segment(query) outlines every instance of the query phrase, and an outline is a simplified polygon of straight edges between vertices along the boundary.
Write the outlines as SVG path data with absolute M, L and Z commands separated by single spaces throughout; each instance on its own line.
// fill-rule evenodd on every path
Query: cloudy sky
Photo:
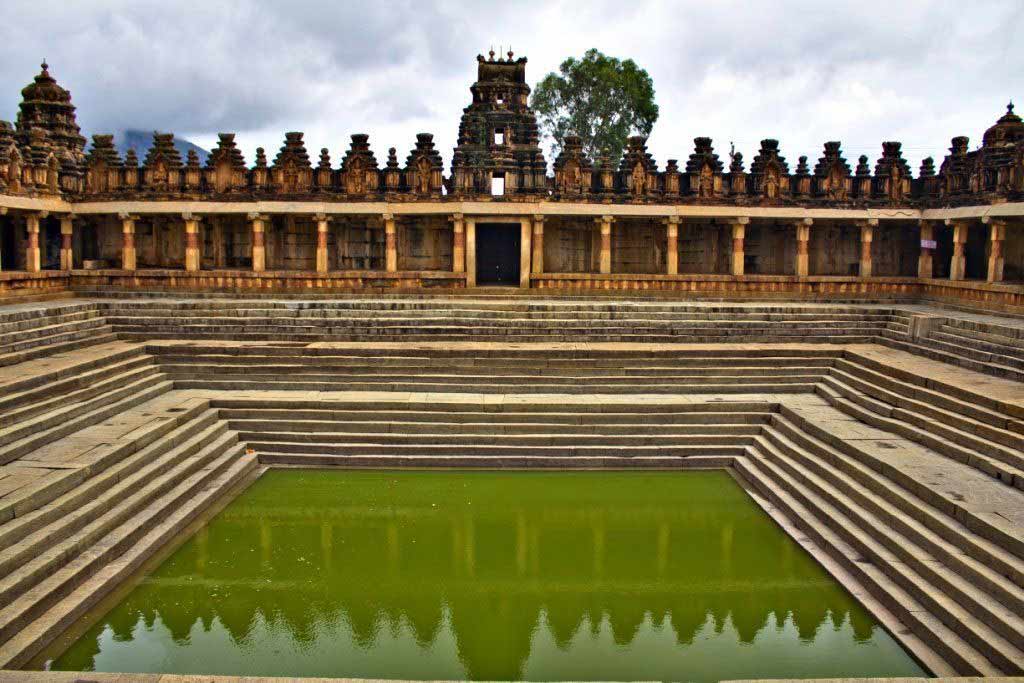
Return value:
M 536 2 L 445 2 L 385 0 L 367 4 L 332 0 L 73 1 L 5 0 L 0 28 L 0 118 L 13 120 L 22 89 L 46 57 L 52 74 L 72 92 L 83 130 L 88 134 L 133 128 L 166 130 L 210 148 L 220 131 L 234 131 L 251 164 L 253 149 L 264 145 L 272 159 L 287 130 L 304 130 L 311 155 L 326 145 L 337 165 L 352 133 L 366 132 L 381 163 L 392 145 L 403 160 L 417 132 L 431 132 L 448 162 L 475 69 L 475 55 L 501 45 L 529 58 L 528 77 L 533 84 L 568 56 L 578 56 L 591 47 L 638 62 L 652 75 L 661 112 L 649 145 L 661 167 L 668 158 L 686 159 L 696 136 L 711 136 L 724 159 L 731 140 L 749 163 L 763 137 L 776 137 L 792 165 L 800 154 L 816 161 L 825 140 L 841 139 L 848 160 L 867 153 L 873 164 L 884 140 L 900 139 L 913 168 L 928 154 L 940 161 L 953 135 L 968 135 L 974 145 L 1012 97 L 1024 101 L 1024 1 L 917 0 L 800 2 L 752 0 Z

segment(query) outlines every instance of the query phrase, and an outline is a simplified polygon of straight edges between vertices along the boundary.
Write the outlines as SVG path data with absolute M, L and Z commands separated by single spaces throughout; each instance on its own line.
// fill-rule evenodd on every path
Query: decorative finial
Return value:
M 489 57 L 492 62 L 494 60 L 495 52 L 493 49 L 493 45 L 491 45 L 490 48 L 489 53 Z
M 512 49 L 510 45 L 508 53 L 507 54 L 509 61 L 511 61 L 513 57 L 513 53 L 514 54 Z
M 42 60 L 41 66 L 43 73 L 47 73 L 48 71 L 48 65 L 47 61 L 44 56 L 43 62 Z
M 1007 113 L 1012 114 L 1014 110 L 1014 105 L 1011 98 L 1007 106 Z

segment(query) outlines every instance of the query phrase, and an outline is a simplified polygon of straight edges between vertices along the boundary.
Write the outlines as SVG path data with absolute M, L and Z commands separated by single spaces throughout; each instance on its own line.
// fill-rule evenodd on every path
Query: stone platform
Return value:
M 756 501 L 863 602 L 923 665 L 937 675 L 997 676 L 1024 672 L 1024 321 L 1015 317 L 908 305 L 773 304 L 431 297 L 297 301 L 166 298 L 157 297 L 67 299 L 0 308 L 0 666 L 19 667 L 189 525 L 218 507 L 268 467 L 649 468 L 728 468 Z

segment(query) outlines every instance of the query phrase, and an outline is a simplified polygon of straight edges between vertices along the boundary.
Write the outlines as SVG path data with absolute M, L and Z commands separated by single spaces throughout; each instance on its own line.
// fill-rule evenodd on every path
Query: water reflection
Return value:
M 359 677 L 504 679 L 718 679 L 752 676 L 918 675 L 922 673 L 858 605 L 761 513 L 724 473 L 642 474 L 357 473 L 286 471 L 269 473 L 188 542 L 53 663 L 63 669 L 354 676 Z

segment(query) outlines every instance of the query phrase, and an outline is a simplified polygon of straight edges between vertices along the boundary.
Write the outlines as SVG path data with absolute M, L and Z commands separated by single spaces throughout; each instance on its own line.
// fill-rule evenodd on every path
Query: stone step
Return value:
M 205 408 L 202 404 L 197 404 L 176 417 L 169 429 L 152 443 L 133 451 L 122 450 L 97 463 L 93 469 L 82 472 L 67 471 L 64 482 L 59 478 L 47 481 L 45 487 L 27 491 L 22 497 L 23 502 L 16 517 L 0 526 L 0 556 L 13 545 L 32 535 L 48 530 L 56 524 L 66 528 L 78 528 L 90 518 L 80 512 L 128 478 L 137 483 L 141 480 L 134 475 L 162 457 L 167 465 L 174 462 L 163 457 L 170 451 L 174 456 L 190 455 L 227 431 L 226 423 L 218 419 L 216 411 Z M 161 473 L 160 467 L 146 470 L 152 474 Z
M 697 454 L 681 456 L 659 455 L 603 456 L 579 455 L 572 456 L 536 455 L 404 455 L 386 454 L 344 455 L 279 452 L 269 450 L 260 453 L 259 462 L 269 465 L 312 467 L 332 467 L 362 469 L 436 468 L 443 469 L 461 468 L 589 470 L 612 469 L 659 469 L 668 470 L 691 469 L 716 469 L 731 466 L 736 455 L 707 455 Z
M 36 401 L 16 409 L 5 411 L 0 415 L 7 426 L 0 428 L 0 445 L 8 443 L 61 420 L 75 417 L 117 399 L 128 395 L 128 388 L 136 386 L 136 382 L 149 378 L 154 383 L 166 379 L 157 366 L 149 364 L 114 374 L 87 387 L 61 394 L 59 389 L 44 388 L 35 392 L 40 395 Z
M 207 449 L 181 462 L 170 472 L 124 498 L 108 515 L 116 518 L 117 525 L 93 537 L 90 533 L 106 521 L 102 517 L 71 536 L 58 542 L 41 560 L 54 555 L 68 561 L 53 572 L 24 577 L 38 569 L 34 564 L 21 567 L 16 572 L 0 581 L 0 622 L 0 643 L 8 640 L 89 578 L 125 552 L 163 520 L 168 510 L 187 502 L 196 491 L 222 474 L 243 455 L 244 449 L 241 443 L 226 451 L 222 448 L 212 453 Z M 129 509 L 131 513 L 119 517 L 118 511 Z M 83 543 L 82 538 L 88 538 L 89 542 Z
M 472 393 L 526 394 L 543 393 L 584 394 L 705 394 L 808 393 L 814 390 L 815 382 L 781 384 L 773 381 L 753 382 L 749 378 L 743 377 L 734 382 L 700 383 L 690 381 L 673 383 L 638 382 L 619 384 L 608 384 L 600 381 L 567 383 L 501 383 L 495 382 L 472 384 Z M 258 381 L 251 378 L 227 379 L 211 377 L 202 379 L 173 379 L 175 389 L 200 389 L 227 392 L 254 391 L 344 391 L 433 392 L 463 393 L 465 383 L 439 383 L 426 378 L 401 382 L 369 381 L 293 381 L 279 377 Z
M 779 415 L 773 417 L 772 426 L 786 428 L 782 420 L 788 421 L 805 434 L 869 466 L 940 511 L 959 520 L 973 532 L 986 538 L 1019 558 L 1024 560 L 1024 538 L 1018 538 L 1011 529 L 1016 528 L 1001 522 L 991 515 L 976 512 L 973 504 L 964 502 L 959 494 L 947 492 L 945 488 L 921 481 L 913 468 L 894 469 L 883 459 L 875 456 L 863 446 L 852 440 L 842 440 L 820 427 L 815 421 L 798 414 L 786 405 L 781 405 Z M 958 476 L 965 477 L 971 470 L 965 464 Z M 1017 490 L 1008 488 L 1010 494 L 1020 495 Z M 951 466 L 957 464 L 946 460 Z M 786 433 L 792 439 L 794 434 Z
M 101 312 L 96 310 L 65 311 L 59 308 L 57 313 L 50 315 L 0 322 L 0 334 L 5 334 L 23 331 L 37 330 L 41 327 L 101 319 Z
M 83 302 L 77 303 L 61 302 L 55 304 L 33 308 L 21 308 L 17 307 L 0 309 L 0 325 L 26 322 L 34 326 L 39 320 L 62 315 L 74 315 L 82 313 L 93 313 L 100 314 L 102 305 L 97 302 Z
M 145 355 L 145 349 L 138 345 L 114 342 L 99 345 L 87 351 L 71 352 L 64 356 L 61 363 L 43 361 L 22 367 L 16 375 L 7 371 L 14 376 L 0 382 L 0 391 L 5 397 L 32 390 L 50 383 L 77 377 L 110 364 Z
M 925 338 L 920 339 L 915 343 L 883 337 L 879 341 L 887 346 L 928 358 L 975 371 L 1024 383 L 1024 372 L 1016 368 L 995 363 L 981 361 L 968 357 L 969 351 L 959 346 L 949 347 Z
M 5 464 L 28 454 L 45 445 L 109 418 L 164 393 L 173 387 L 173 383 L 165 380 L 161 374 L 143 377 L 100 396 L 85 400 L 78 407 L 70 407 L 67 415 L 61 411 L 42 414 L 5 430 L 9 440 L 0 439 L 0 464 Z
M 763 459 L 745 458 L 736 460 L 735 468 L 740 475 L 777 507 L 786 518 L 847 571 L 876 599 L 950 666 L 956 674 L 968 676 L 999 676 L 1005 674 L 955 632 L 929 613 L 925 607 L 831 529 L 830 525 L 797 500 L 783 487 L 779 485 Z
M 1020 355 L 1011 350 L 1008 354 L 1000 350 L 992 350 L 981 343 L 969 338 L 956 335 L 951 335 L 940 332 L 934 332 L 929 336 L 918 341 L 920 343 L 935 349 L 963 356 L 964 358 L 984 363 L 1000 365 L 1021 370 L 1024 365 Z
M 23 344 L 32 343 L 39 339 L 46 338 L 52 338 L 58 335 L 97 329 L 104 326 L 104 320 L 98 316 L 89 319 L 66 322 L 56 322 L 49 319 L 43 319 L 40 325 L 28 328 L 0 333 L 0 352 L 14 351 L 24 348 Z
M 919 491 L 907 488 L 886 473 L 880 472 L 871 463 L 863 462 L 837 450 L 801 430 L 781 416 L 775 416 L 771 427 L 762 431 L 762 436 L 778 449 L 817 472 L 839 472 L 857 484 L 849 493 L 855 497 L 863 492 L 862 501 L 868 501 L 867 492 L 896 506 L 907 521 L 913 520 L 955 547 L 966 556 L 972 558 L 1010 581 L 1017 587 L 1024 587 L 1024 564 L 1020 558 L 987 537 L 980 535 L 965 525 L 963 521 L 919 495 Z
M 716 431 L 695 427 L 693 431 L 682 431 L 678 427 L 669 433 L 616 435 L 604 433 L 594 434 L 572 432 L 555 434 L 512 431 L 488 434 L 487 444 L 482 443 L 481 433 L 445 432 L 338 432 L 333 430 L 325 432 L 270 430 L 239 432 L 239 438 L 252 444 L 281 443 L 299 449 L 337 447 L 344 452 L 364 450 L 368 447 L 383 449 L 398 447 L 436 446 L 439 442 L 457 449 L 487 447 L 571 447 L 575 446 L 594 447 L 603 446 L 610 450 L 629 450 L 633 448 L 691 446 L 730 446 L 739 444 L 748 445 L 760 430 L 759 426 L 743 431 Z
M 50 410 L 49 402 L 56 400 L 68 402 L 91 396 L 90 391 L 102 386 L 113 378 L 117 378 L 147 368 L 158 370 L 153 357 L 140 353 L 108 357 L 80 369 L 73 375 L 62 374 L 48 382 L 41 382 L 32 387 L 19 390 L 4 390 L 0 398 L 0 414 L 7 420 L 16 421 L 15 413 L 29 415 Z
M 58 340 L 51 339 L 39 340 L 39 344 L 22 350 L 0 353 L 0 367 L 3 367 L 32 360 L 87 347 L 116 341 L 118 337 L 107 326 L 96 329 L 69 335 L 72 339 Z
M 90 555 L 82 555 L 72 561 L 75 570 L 87 575 L 73 590 L 58 590 L 51 593 L 40 593 L 40 597 L 46 596 L 47 608 L 30 621 L 22 619 L 0 648 L 0 668 L 22 667 L 38 652 L 128 578 L 163 546 L 172 541 L 207 509 L 221 502 L 243 482 L 252 478 L 257 472 L 257 460 L 253 457 L 229 452 L 178 484 L 176 488 L 152 503 L 141 513 L 108 535 L 101 544 L 97 544 L 96 561 Z M 47 580 L 54 584 L 62 584 L 62 578 L 56 575 Z M 95 571 L 96 562 L 103 563 L 102 569 Z
M 136 491 L 146 490 L 151 497 L 158 495 L 207 462 L 220 456 L 237 444 L 237 436 L 220 425 L 220 429 L 209 428 L 192 441 L 168 452 L 171 441 L 163 445 L 162 452 L 153 453 L 154 461 L 132 473 L 124 481 L 112 482 L 110 488 L 81 507 L 68 522 L 57 520 L 25 537 L 0 553 L 0 603 L 10 602 L 78 555 L 84 552 L 108 532 L 148 504 L 148 500 L 134 495 Z
M 980 331 L 958 325 L 956 320 L 947 320 L 946 324 L 941 325 L 938 331 L 951 336 L 968 340 L 986 350 L 992 350 L 1009 355 L 1019 355 L 1024 353 L 1024 338 L 1018 336 L 1020 331 L 1014 328 L 1002 327 L 997 328 L 998 332 Z M 992 349 L 984 348 L 991 345 Z
M 995 343 L 1006 344 L 1024 348 L 1024 326 L 1014 326 L 984 322 L 965 318 L 950 317 L 944 321 L 943 326 L 956 333 L 966 336 L 970 336 Z
M 251 431 L 256 427 L 291 424 L 305 421 L 311 425 L 379 425 L 380 429 L 444 428 L 448 425 L 500 430 L 521 425 L 530 425 L 540 428 L 613 428 L 626 430 L 635 428 L 649 430 L 651 425 L 666 426 L 679 424 L 712 426 L 717 425 L 764 425 L 771 419 L 769 410 L 704 411 L 614 412 L 580 410 L 575 412 L 533 412 L 528 410 L 503 412 L 478 410 L 448 405 L 446 410 L 432 410 L 411 407 L 407 410 L 388 409 L 379 405 L 362 411 L 357 404 L 350 409 L 312 408 L 219 408 L 220 417 Z M 563 404 L 557 407 L 564 411 L 571 406 Z
M 927 420 L 922 421 L 924 428 L 914 425 L 902 420 L 883 416 L 885 409 L 872 410 L 841 396 L 828 401 L 839 410 L 865 423 L 907 438 L 928 448 L 999 479 L 1008 485 L 1024 490 L 1024 452 L 1014 449 L 1008 449 L 986 440 L 977 438 L 967 433 L 939 424 L 934 424 Z M 833 380 L 829 384 L 841 394 L 850 389 Z
M 765 469 L 772 471 L 775 479 L 795 498 L 829 523 L 834 531 L 940 618 L 1005 671 L 1017 671 L 1024 662 L 1024 621 L 1019 613 L 1024 591 L 1002 579 L 1003 589 L 996 597 L 972 582 L 973 575 L 965 576 L 958 573 L 958 562 L 945 562 L 946 551 L 958 552 L 946 543 L 919 544 L 916 539 L 929 533 L 921 527 L 916 535 L 902 533 L 901 527 L 889 521 L 899 512 L 892 507 L 884 517 L 863 506 L 850 495 L 841 476 L 827 480 L 774 448 L 768 442 L 758 445 L 758 450 L 767 460 Z M 972 619 L 984 624 L 983 638 L 979 643 L 978 635 L 962 617 L 965 609 Z M 1005 641 L 995 654 L 986 650 L 1000 640 Z M 1007 594 L 1013 597 L 1011 605 L 1002 602 Z M 986 578 L 999 581 L 994 572 L 989 572 Z M 948 597 L 956 601 L 957 607 L 950 609 Z M 888 505 L 883 501 L 876 501 L 876 508 Z M 934 551 L 936 545 L 944 549 L 940 552 Z M 989 638 L 992 632 L 996 632 L 996 639 Z
M 484 420 L 477 422 L 440 421 L 394 421 L 383 415 L 379 420 L 314 420 L 286 417 L 279 420 L 264 416 L 248 419 L 228 419 L 229 428 L 247 436 L 241 438 L 261 438 L 264 433 L 287 433 L 347 434 L 360 434 L 380 436 L 386 434 L 406 435 L 411 434 L 427 434 L 436 436 L 444 434 L 457 434 L 461 437 L 483 434 L 498 437 L 513 435 L 535 435 L 550 434 L 561 435 L 570 430 L 573 436 L 584 438 L 634 438 L 650 435 L 653 429 L 659 429 L 657 439 L 670 435 L 659 430 L 675 430 L 685 427 L 699 429 L 701 433 L 722 435 L 729 434 L 757 435 L 769 418 L 757 415 L 758 421 L 708 424 L 704 422 L 674 420 L 668 423 L 662 421 L 643 423 L 612 423 L 595 420 L 591 424 Z
M 352 443 L 330 439 L 319 442 L 278 441 L 263 438 L 267 435 L 257 434 L 262 440 L 246 440 L 247 445 L 258 453 L 267 452 L 335 456 L 339 457 L 375 455 L 411 456 L 415 455 L 434 456 L 468 455 L 473 456 L 512 456 L 527 455 L 537 457 L 609 456 L 614 457 L 649 456 L 669 456 L 686 457 L 692 455 L 743 456 L 747 443 L 753 443 L 753 437 L 734 436 L 726 437 L 708 437 L 677 440 L 690 445 L 615 446 L 587 445 L 504 444 L 493 441 L 484 443 L 478 438 L 473 442 L 456 442 L 448 437 L 431 439 L 428 443 L 392 443 L 385 439 L 378 439 L 378 442 Z
M 561 421 L 566 415 L 586 421 L 591 416 L 613 419 L 618 416 L 629 421 L 660 419 L 664 416 L 685 415 L 697 415 L 727 411 L 769 413 L 779 410 L 780 403 L 726 398 L 695 402 L 687 401 L 674 402 L 669 397 L 664 401 L 637 401 L 632 398 L 600 400 L 568 400 L 562 396 L 555 400 L 547 398 L 526 398 L 497 402 L 473 400 L 467 403 L 460 397 L 451 397 L 451 401 L 430 397 L 430 401 L 422 400 L 410 401 L 407 397 L 385 400 L 374 398 L 347 400 L 322 400 L 299 397 L 282 399 L 272 395 L 259 398 L 220 395 L 210 400 L 210 406 L 219 410 L 246 410 L 278 415 L 283 411 L 317 411 L 326 410 L 332 413 L 339 411 L 361 415 L 393 414 L 425 416 L 435 412 L 443 422 L 463 414 L 492 416 L 497 421 L 509 416 L 516 420 L 526 416 L 535 421 L 548 414 Z

